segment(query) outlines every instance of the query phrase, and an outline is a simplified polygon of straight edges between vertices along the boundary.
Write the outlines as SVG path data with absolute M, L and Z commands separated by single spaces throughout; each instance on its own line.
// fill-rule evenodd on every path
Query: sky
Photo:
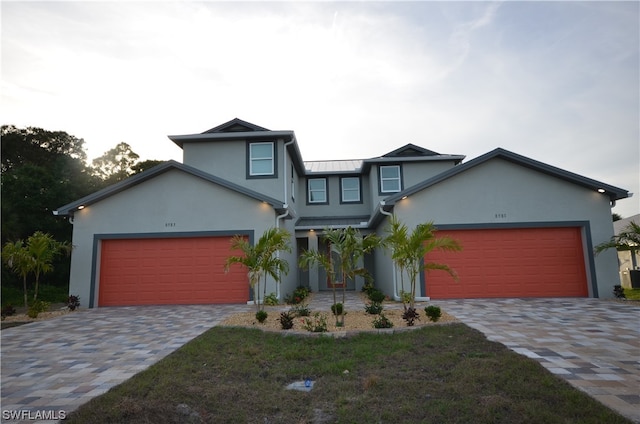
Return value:
M 1 60 L 0 123 L 64 131 L 84 140 L 89 161 L 124 141 L 143 159 L 182 160 L 182 152 L 166 135 L 198 134 L 236 117 L 271 130 L 295 130 L 303 160 L 357 159 L 380 156 L 410 142 L 443 154 L 463 154 L 469 160 L 499 147 L 635 193 L 633 198 L 619 201 L 613 211 L 625 217 L 640 213 L 640 2 L 423 2 L 215 2 L 167 1 L 115 2 L 1 1 Z

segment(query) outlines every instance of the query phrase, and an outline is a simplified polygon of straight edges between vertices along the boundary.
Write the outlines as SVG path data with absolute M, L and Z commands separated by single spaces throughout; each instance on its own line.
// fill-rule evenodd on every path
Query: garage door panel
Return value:
M 229 237 L 196 237 L 198 238 L 130 239 L 106 240 L 102 241 L 98 305 L 103 306 L 161 304 L 243 303 L 248 300 L 249 292 L 246 274 L 241 267 L 233 267 L 228 274 L 224 272 L 224 263 L 227 257 L 232 254 Z
M 434 299 L 443 298 L 545 297 L 574 296 L 588 296 L 586 273 L 580 228 L 528 228 L 524 229 L 444 230 L 438 232 L 439 236 L 449 236 L 460 241 L 463 247 L 462 252 L 431 252 L 424 260 L 445 263 L 455 270 L 459 277 L 459 282 L 454 282 L 448 274 L 440 271 L 430 271 L 425 276 L 427 295 Z

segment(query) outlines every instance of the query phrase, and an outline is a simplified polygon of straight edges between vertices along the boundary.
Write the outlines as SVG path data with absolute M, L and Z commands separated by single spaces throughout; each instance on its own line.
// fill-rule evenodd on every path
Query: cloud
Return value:
M 339 2 L 335 3 L 295 2 L 270 3 L 218 2 L 2 2 L 2 113 L 8 123 L 67 131 L 86 140 L 89 158 L 98 156 L 123 140 L 144 158 L 181 159 L 181 152 L 165 135 L 201 132 L 235 116 L 272 129 L 290 129 L 296 131 L 304 159 L 360 158 L 381 155 L 409 142 L 440 152 L 465 154 L 472 158 L 500 146 L 568 170 L 639 192 L 638 171 L 639 61 L 639 3 L 588 2 Z M 634 198 L 625 210 L 638 212 L 638 204 Z

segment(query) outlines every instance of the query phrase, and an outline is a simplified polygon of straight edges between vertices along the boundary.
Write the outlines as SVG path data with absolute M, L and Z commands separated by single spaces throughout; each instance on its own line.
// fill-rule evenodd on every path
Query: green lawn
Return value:
M 284 336 L 256 330 L 214 327 L 150 368 L 81 407 L 68 418 L 69 423 L 177 423 L 196 422 L 229 423 L 520 423 L 629 423 L 625 419 L 547 371 L 535 361 L 517 354 L 498 343 L 488 341 L 481 333 L 462 324 L 427 327 L 397 334 L 362 334 L 349 338 Z M 284 390 L 288 383 L 306 378 L 314 379 L 315 385 L 310 393 Z M 181 410 L 197 414 L 195 418 L 184 414 Z
M 640 300 L 640 289 L 636 289 L 624 288 L 624 293 L 627 299 L 630 300 Z

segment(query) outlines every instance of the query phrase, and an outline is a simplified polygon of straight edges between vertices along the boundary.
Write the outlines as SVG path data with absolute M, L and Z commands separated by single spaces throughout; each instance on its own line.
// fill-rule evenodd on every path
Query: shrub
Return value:
M 270 293 L 270 294 L 266 296 L 264 300 L 264 304 L 270 306 L 275 306 L 279 304 L 279 301 L 277 297 L 276 293 Z
M 383 307 L 381 303 L 377 302 L 372 302 L 366 305 L 365 306 L 365 311 L 370 314 L 376 315 L 381 313 L 383 309 Z
M 368 297 L 369 293 L 373 290 L 376 290 L 372 283 L 368 282 L 367 282 L 363 285 L 362 289 L 362 293 L 363 291 Z
M 281 312 L 279 320 L 281 325 L 281 329 L 285 330 L 293 328 L 294 323 L 293 320 L 294 316 L 289 312 Z
M 626 299 L 626 294 L 625 296 L 624 290 L 621 285 L 615 285 L 614 288 L 613 292 L 616 298 Z
M 311 292 L 309 288 L 302 286 L 298 286 L 291 295 L 287 295 L 285 298 L 285 302 L 288 304 L 296 304 L 301 303 L 308 297 Z
M 403 313 L 402 317 L 406 322 L 408 327 L 409 326 L 413 326 L 415 322 L 415 320 L 419 320 L 419 314 L 416 310 L 415 308 L 410 307 Z
M 70 295 L 69 294 L 67 302 L 67 306 L 70 311 L 73 311 L 80 306 L 80 300 L 79 302 L 80 296 Z
M 36 300 L 29 308 L 27 314 L 30 318 L 37 318 L 37 316 L 42 312 L 46 312 L 49 308 L 51 303 L 40 300 Z
M 342 315 L 344 310 L 343 304 L 341 303 L 331 304 L 331 310 L 333 315 Z
M 381 303 L 385 300 L 386 296 L 384 293 L 379 290 L 375 289 L 372 289 L 368 294 L 368 298 L 373 302 L 377 303 Z
M 295 305 L 291 308 L 289 312 L 295 316 L 300 317 L 305 317 L 310 315 L 310 311 L 307 304 L 303 303 L 302 303 L 298 305 Z
M 258 321 L 258 322 L 263 323 L 267 319 L 268 315 L 267 311 L 261 310 L 257 312 L 255 316 Z
M 378 329 L 383 328 L 392 328 L 393 326 L 393 322 L 391 322 L 383 313 L 379 313 L 381 314 L 373 321 L 373 327 Z
M 8 304 L 1 308 L 1 318 L 3 319 L 8 316 L 11 316 L 16 314 L 16 309 L 10 304 Z
M 431 305 L 424 308 L 426 314 L 432 322 L 436 322 L 440 319 L 441 315 L 441 311 L 440 307 L 432 305 Z
M 323 314 L 319 312 L 315 312 L 312 317 L 307 317 L 303 319 L 303 328 L 311 332 L 327 332 L 327 318 L 326 314 Z

